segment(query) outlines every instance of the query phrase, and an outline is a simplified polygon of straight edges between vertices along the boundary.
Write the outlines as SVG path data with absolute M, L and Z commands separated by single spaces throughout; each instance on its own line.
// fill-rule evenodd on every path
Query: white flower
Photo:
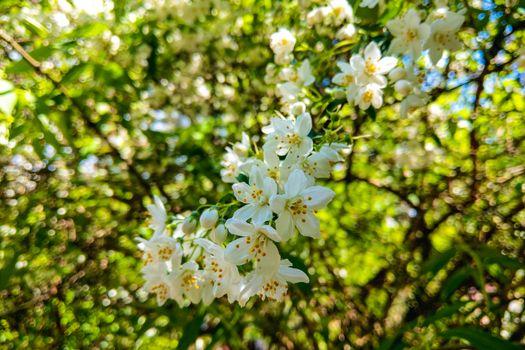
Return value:
M 289 153 L 294 157 L 295 157 L 307 154 L 312 150 L 313 142 L 308 136 L 312 128 L 312 121 L 309 113 L 305 113 L 298 116 L 296 120 L 292 118 L 288 119 L 276 118 L 272 118 L 271 124 L 263 129 L 263 132 L 268 134 L 267 139 L 263 147 L 265 154 L 268 152 L 275 152 L 278 156 L 283 156 Z
M 286 180 L 291 172 L 296 169 L 302 170 L 308 178 L 308 184 L 313 184 L 316 178 L 328 178 L 331 172 L 333 163 L 343 160 L 342 159 L 339 154 L 333 149 L 327 145 L 323 145 L 318 152 L 313 152 L 309 155 L 300 157 L 300 159 L 290 158 L 286 158 L 281 165 L 280 176 L 281 181 Z
M 296 40 L 292 33 L 286 29 L 282 28 L 276 32 L 271 35 L 270 42 L 270 46 L 276 56 L 285 56 L 291 54 L 295 46 Z
M 403 80 L 399 80 L 394 84 L 394 88 L 397 93 L 404 97 L 405 96 L 412 92 L 413 88 L 413 86 L 411 82 L 407 80 L 401 79 Z
M 331 9 L 326 6 L 322 6 L 324 7 L 319 7 L 312 10 L 307 14 L 307 23 L 309 26 L 313 26 L 321 23 L 325 21 L 325 18 L 330 15 Z
M 237 153 L 233 151 L 234 150 L 229 147 L 226 148 L 227 153 L 224 154 L 221 164 L 223 168 L 220 172 L 222 181 L 227 183 L 231 183 L 235 182 L 237 177 L 239 174 L 239 168 L 242 163 L 240 158 Z
M 357 95 L 355 99 L 355 105 L 359 105 L 359 108 L 364 110 L 369 108 L 371 104 L 376 109 L 381 107 L 383 103 L 383 97 L 382 99 L 383 94 L 382 90 L 380 86 L 376 84 L 368 84 L 358 90 Z
M 250 297 L 257 294 L 265 301 L 266 298 L 281 301 L 286 294 L 288 289 L 288 282 L 295 283 L 301 282 L 305 283 L 309 282 L 308 276 L 301 270 L 293 268 L 289 260 L 281 260 L 279 253 L 274 244 L 268 250 L 260 265 L 246 277 L 239 300 L 240 305 L 243 306 Z
M 349 40 L 355 38 L 355 37 L 357 33 L 355 26 L 351 23 L 350 23 L 341 28 L 336 34 L 336 38 L 339 40 Z
M 190 260 L 170 273 L 172 298 L 177 302 L 180 307 L 182 307 L 184 303 L 184 295 L 194 304 L 199 303 L 202 297 L 201 292 L 202 292 L 201 288 L 204 281 L 203 277 L 201 275 L 201 271 L 198 270 L 198 266 L 196 262 L 192 260 Z
M 290 175 L 284 187 L 285 194 L 273 196 L 271 200 L 271 205 L 274 212 L 278 214 L 276 222 L 276 228 L 283 240 L 287 239 L 292 235 L 295 226 L 301 234 L 305 236 L 316 238 L 320 237 L 320 223 L 314 214 L 314 211 L 323 208 L 332 199 L 335 194 L 332 190 L 321 186 L 307 186 L 308 180 L 302 170 L 294 170 Z
M 315 77 L 313 76 L 310 63 L 308 59 L 305 59 L 299 68 L 298 71 L 299 82 L 305 87 L 310 85 L 314 83 L 315 81 Z
M 424 106 L 425 105 L 427 101 L 427 97 L 423 95 L 410 95 L 401 102 L 400 107 L 400 114 L 402 117 L 406 117 L 411 113 L 415 111 L 420 107 Z
M 365 85 L 369 83 L 375 83 L 381 87 L 385 87 L 387 83 L 387 79 L 384 75 L 394 68 L 397 63 L 397 59 L 393 57 L 381 57 L 381 51 L 375 42 L 370 42 L 365 49 L 364 54 L 364 58 L 360 55 L 355 55 L 351 57 L 350 63 L 355 72 L 359 74 L 358 79 L 358 85 Z
M 388 73 L 388 77 L 391 81 L 395 82 L 401 79 L 405 78 L 405 77 L 407 74 L 406 70 L 404 68 L 400 67 L 397 67 L 390 71 L 389 75 Z
M 453 17 L 448 17 L 444 19 L 439 19 L 433 22 L 430 27 L 431 33 L 423 48 L 425 49 L 429 49 L 429 55 L 433 63 L 436 64 L 440 59 L 445 50 L 454 51 L 461 49 L 462 45 L 461 41 L 458 39 L 456 34 L 460 29 L 464 19 L 462 15 L 461 18 Z
M 387 29 L 391 32 L 394 37 L 390 46 L 390 51 L 394 53 L 402 54 L 410 54 L 415 59 L 420 56 L 423 44 L 430 34 L 430 29 L 428 25 L 424 23 L 420 23 L 421 21 L 418 13 L 415 9 L 410 9 L 403 17 L 394 19 L 390 21 L 386 24 Z
M 179 266 L 182 258 L 182 251 L 180 245 L 176 239 L 164 234 L 160 234 L 158 235 L 153 235 L 149 241 L 142 238 L 137 238 L 139 249 L 143 251 L 143 259 L 145 267 L 153 263 L 162 261 L 167 262 L 171 262 L 172 266 Z
M 146 292 L 151 293 L 156 295 L 157 304 L 161 306 L 169 299 L 167 298 L 172 298 L 174 294 L 173 288 L 169 274 L 165 264 L 156 264 L 154 265 L 150 265 L 146 267 L 142 270 L 144 279 L 146 280 L 143 288 Z
M 218 218 L 218 214 L 217 210 L 213 208 L 209 208 L 209 209 L 204 210 L 200 217 L 200 223 L 201 227 L 207 230 L 214 228 L 217 222 Z
M 234 218 L 246 221 L 252 218 L 252 222 L 256 224 L 261 224 L 267 221 L 271 218 L 272 214 L 269 204 L 269 200 L 277 191 L 277 185 L 273 179 L 265 176 L 264 175 L 260 168 L 253 166 L 249 178 L 249 184 L 244 183 L 237 183 L 232 186 L 234 194 L 237 199 L 238 200 L 246 205 L 237 210 L 234 214 Z
M 275 229 L 269 225 L 257 225 L 248 223 L 244 221 L 233 218 L 227 221 L 226 225 L 229 231 L 233 234 L 241 237 L 229 243 L 226 249 L 226 253 L 229 259 L 238 265 L 242 265 L 253 259 L 260 261 L 263 257 L 267 256 L 268 249 L 273 249 L 274 243 L 271 241 L 279 242 L 283 240 Z
M 195 240 L 195 243 L 203 248 L 206 252 L 204 261 L 206 276 L 210 279 L 213 284 L 212 292 L 214 297 L 219 298 L 227 294 L 229 303 L 231 303 L 236 300 L 240 291 L 240 282 L 241 278 L 235 263 L 228 259 L 224 248 L 206 239 L 199 238 Z
M 331 9 L 331 16 L 333 19 L 333 24 L 337 26 L 341 24 L 346 21 L 351 22 L 353 19 L 353 11 L 347 0 L 331 0 L 327 6 L 327 7 Z
M 154 204 L 147 205 L 147 209 L 152 217 L 152 220 L 149 227 L 153 229 L 155 235 L 160 234 L 164 232 L 167 219 L 167 214 L 164 205 L 162 201 L 158 196 L 154 196 Z
M 347 87 L 356 83 L 356 73 L 351 64 L 346 62 L 339 61 L 337 64 L 341 72 L 338 73 L 333 77 L 332 82 L 340 86 Z

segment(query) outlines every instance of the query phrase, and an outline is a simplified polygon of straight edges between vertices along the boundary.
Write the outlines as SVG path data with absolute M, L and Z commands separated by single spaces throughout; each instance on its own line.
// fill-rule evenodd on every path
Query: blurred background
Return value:
M 449 1 L 451 10 L 464 10 L 466 19 L 459 36 L 465 47 L 433 68 L 422 63 L 423 85 L 431 97 L 428 105 L 402 119 L 398 105 L 392 97 L 377 113 L 357 113 L 349 105 L 327 105 L 332 99 L 324 89 L 337 71 L 336 60 L 346 59 L 373 38 L 386 49 L 391 38 L 383 29 L 385 22 L 412 6 L 431 7 L 432 2 L 388 1 L 373 9 L 354 7 L 359 35 L 357 43 L 334 50 L 334 28 L 308 28 L 305 14 L 320 1 L 281 2 L 264 0 L 26 1 L 2 0 L 0 10 L 0 347 L 7 349 L 219 348 L 226 349 L 522 349 L 524 342 L 525 265 L 524 260 L 525 214 L 525 144 L 524 1 Z M 296 57 L 315 58 L 311 109 L 315 130 L 321 131 L 328 120 L 337 120 L 339 137 L 353 145 L 353 151 L 325 185 L 338 193 L 329 207 L 320 213 L 322 233 L 319 241 L 297 236 L 281 248 L 296 266 L 309 273 L 311 284 L 290 286 L 289 297 L 282 303 L 252 300 L 244 309 L 220 299 L 209 306 L 194 305 L 182 310 L 172 301 L 160 308 L 140 290 L 142 262 L 134 238 L 151 236 L 146 208 L 155 194 L 165 197 L 170 213 L 189 213 L 201 204 L 215 202 L 231 189 L 220 178 L 220 162 L 225 146 L 240 140 L 243 130 L 256 137 L 280 105 L 266 67 L 273 61 L 268 37 L 280 27 L 293 28 L 297 34 Z

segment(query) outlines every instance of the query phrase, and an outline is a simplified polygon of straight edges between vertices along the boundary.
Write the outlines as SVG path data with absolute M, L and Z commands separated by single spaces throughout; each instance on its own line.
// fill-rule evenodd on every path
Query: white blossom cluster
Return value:
M 228 206 L 217 204 L 201 212 L 198 225 L 194 216 L 179 221 L 175 234 L 171 236 L 166 226 L 168 216 L 160 199 L 155 196 L 155 204 L 148 207 L 152 217 L 151 227 L 155 232 L 149 240 L 140 239 L 139 247 L 143 252 L 144 267 L 142 271 L 145 281 L 144 290 L 155 295 L 160 306 L 172 298 L 182 307 L 188 303 L 210 303 L 213 299 L 226 296 L 231 304 L 236 301 L 243 305 L 253 296 L 257 295 L 264 299 L 282 300 L 288 289 L 288 283 L 308 282 L 309 278 L 304 272 L 293 267 L 289 260 L 281 258 L 277 245 L 290 239 L 295 232 L 307 237 L 320 238 L 320 224 L 315 212 L 325 207 L 335 195 L 333 191 L 317 184 L 317 179 L 329 177 L 334 164 L 342 160 L 339 152 L 346 147 L 341 144 L 323 144 L 315 151 L 313 141 L 309 136 L 312 126 L 311 114 L 305 112 L 298 116 L 276 117 L 262 131 L 267 134 L 262 154 L 254 155 L 248 135 L 244 134 L 241 142 L 227 148 L 222 164 L 223 168 L 221 174 L 224 181 L 231 184 L 238 207 L 229 218 L 225 216 Z
M 289 29 L 281 28 L 269 37 L 275 63 L 267 66 L 266 83 L 275 83 L 283 114 L 278 113 L 262 131 L 266 136 L 261 150 L 255 145 L 247 134 L 243 133 L 241 141 L 227 148 L 221 163 L 221 177 L 224 182 L 232 184 L 232 193 L 236 200 L 229 203 L 219 203 L 199 209 L 186 218 L 177 218 L 168 225 L 168 216 L 159 197 L 148 209 L 152 216 L 153 235 L 149 240 L 139 239 L 139 248 L 143 251 L 145 291 L 156 295 L 159 306 L 173 298 L 181 307 L 191 303 L 209 303 L 216 298 L 226 297 L 230 303 L 237 302 L 243 307 L 249 299 L 256 295 L 263 299 L 282 300 L 288 289 L 288 283 L 308 282 L 309 278 L 304 272 L 293 267 L 290 261 L 282 258 L 277 245 L 288 241 L 295 233 L 312 238 L 320 238 L 320 223 L 315 213 L 330 202 L 335 192 L 318 184 L 318 179 L 329 178 L 334 164 L 343 160 L 340 154 L 347 146 L 337 143 L 323 143 L 315 145 L 311 137 L 312 117 L 307 111 L 310 104 L 309 98 L 317 92 L 309 89 L 316 81 L 311 63 L 307 58 L 297 63 L 294 52 L 297 39 Z M 460 48 L 456 35 L 464 20 L 463 14 L 449 11 L 444 0 L 438 0 L 434 11 L 428 14 L 426 22 L 421 21 L 421 13 L 412 9 L 385 25 L 394 37 L 388 52 L 402 55 L 404 59 L 383 55 L 377 43 L 371 40 L 360 52 L 351 55 L 347 62 L 337 61 L 339 71 L 331 80 L 338 88 L 334 91 L 344 92 L 348 102 L 364 110 L 372 107 L 378 110 L 383 104 L 385 89 L 390 85 L 403 100 L 400 105 L 401 115 L 407 115 L 412 109 L 426 104 L 427 97 L 420 87 L 421 83 L 415 63 L 427 49 L 432 63 L 439 61 L 445 50 L 453 51 Z M 347 26 L 353 25 L 354 15 L 351 7 L 346 0 L 330 0 L 327 5 L 310 11 L 307 16 L 309 26 L 325 25 L 338 27 L 344 25 L 348 34 L 356 29 Z M 378 1 L 365 1 L 362 6 L 375 7 Z M 323 86 L 331 85 L 329 78 L 322 81 Z M 397 66 L 402 61 L 405 67 Z

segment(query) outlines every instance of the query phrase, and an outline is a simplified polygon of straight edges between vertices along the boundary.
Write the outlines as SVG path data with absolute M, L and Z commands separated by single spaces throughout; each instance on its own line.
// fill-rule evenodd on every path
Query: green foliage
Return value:
M 356 348 L 405 349 L 473 348 L 480 349 L 517 349 L 523 347 L 525 218 L 524 203 L 525 164 L 524 73 L 517 63 L 525 43 L 523 1 L 448 2 L 451 9 L 465 11 L 466 21 L 459 35 L 465 48 L 449 56 L 444 66 L 430 67 L 421 60 L 417 67 L 438 77 L 427 105 L 403 119 L 392 91 L 383 108 L 359 111 L 320 83 L 337 73 L 336 61 L 347 60 L 374 39 L 385 51 L 392 37 L 383 26 L 408 8 L 431 6 L 427 2 L 386 1 L 372 9 L 354 6 L 358 38 L 334 43 L 332 31 L 306 27 L 304 15 L 319 1 L 193 1 L 191 8 L 168 1 L 114 1 L 100 13 L 70 9 L 67 1 L 0 1 L 0 31 L 10 36 L 41 65 L 32 66 L 1 36 L 0 74 L 0 349 L 88 348 L 194 349 L 197 341 L 205 348 L 337 349 Z M 322 231 L 319 241 L 295 237 L 283 247 L 283 256 L 308 274 L 311 283 L 292 285 L 284 303 L 252 301 L 243 309 L 222 299 L 207 307 L 196 305 L 181 310 L 173 301 L 160 308 L 140 290 L 142 265 L 134 238 L 151 236 L 145 207 L 155 194 L 165 197 L 171 213 L 188 215 L 202 205 L 232 199 L 230 186 L 220 181 L 220 161 L 225 147 L 240 139 L 243 131 L 256 135 L 280 107 L 274 87 L 265 80 L 266 67 L 274 58 L 268 46 L 269 36 L 280 27 L 299 28 L 303 35 L 295 50 L 297 60 L 311 59 L 317 83 L 308 88 L 316 140 L 347 142 L 353 150 L 324 184 L 337 193 L 329 208 L 319 213 Z

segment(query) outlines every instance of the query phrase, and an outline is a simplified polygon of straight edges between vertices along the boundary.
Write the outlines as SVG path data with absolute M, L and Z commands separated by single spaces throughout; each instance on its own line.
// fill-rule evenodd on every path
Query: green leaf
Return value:
M 84 74 L 86 74 L 91 71 L 92 65 L 90 64 L 85 63 L 81 63 L 73 67 L 65 74 L 61 80 L 62 85 L 63 84 L 67 84 L 77 82 L 80 77 Z
M 454 338 L 459 338 L 467 341 L 475 348 L 481 350 L 493 349 L 502 350 L 522 350 L 523 348 L 518 345 L 492 335 L 479 329 L 467 327 L 462 327 L 448 330 L 440 334 L 443 338 L 449 339 Z
M 14 85 L 9 82 L 4 80 L 0 80 L 0 111 L 7 115 L 11 115 L 12 112 L 16 104 L 17 96 L 14 90 Z
M 475 271 L 469 267 L 465 267 L 458 270 L 451 275 L 444 284 L 440 296 L 442 300 L 448 299 L 460 286 L 468 277 L 475 275 Z
M 196 341 L 200 333 L 201 328 L 205 315 L 205 308 L 203 307 L 195 317 L 188 323 L 186 325 L 183 330 L 182 336 L 177 347 L 178 350 L 185 350 Z
M 25 16 L 22 21 L 22 23 L 28 30 L 37 35 L 43 38 L 47 36 L 49 33 L 47 29 L 39 22 L 35 19 L 28 16 Z
M 438 310 L 431 316 L 430 316 L 423 321 L 423 326 L 427 326 L 443 318 L 449 317 L 453 315 L 458 312 L 460 308 L 464 306 L 467 303 L 463 302 L 455 302 L 455 303 L 443 307 Z
M 488 247 L 484 247 L 478 250 L 478 254 L 485 264 L 496 264 L 500 265 L 504 267 L 515 269 L 521 269 L 525 268 L 525 263 L 522 262 L 515 258 L 503 255 L 501 252 L 496 249 Z
M 105 23 L 99 22 L 92 22 L 94 23 L 89 23 L 78 27 L 67 35 L 72 38 L 84 38 L 93 37 L 99 35 L 104 32 L 104 31 L 109 29 L 107 25 Z
M 1 290 L 5 289 L 8 285 L 9 284 L 9 280 L 15 271 L 16 261 L 17 263 L 16 255 L 13 253 L 8 255 L 7 259 L 2 268 L 0 271 L 0 290 Z
M 446 265 L 456 254 L 456 248 L 452 248 L 442 253 L 438 253 L 431 256 L 422 266 L 420 271 L 424 274 L 430 272 L 434 275 Z

